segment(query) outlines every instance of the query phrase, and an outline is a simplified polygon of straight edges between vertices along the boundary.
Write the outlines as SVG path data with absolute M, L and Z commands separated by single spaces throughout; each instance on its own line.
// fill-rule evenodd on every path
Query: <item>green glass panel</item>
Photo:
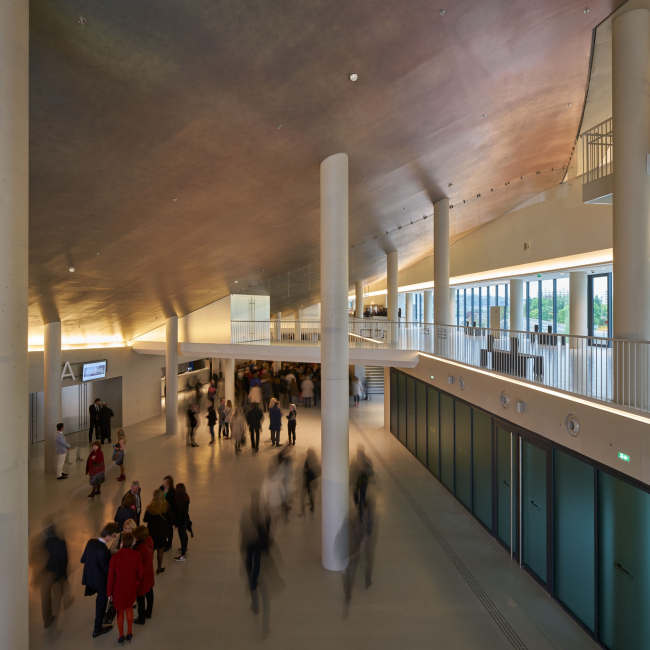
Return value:
M 594 468 L 587 464 L 561 451 L 554 449 L 554 581 L 555 596 L 590 630 L 594 632 L 595 580 L 594 497 Z
M 516 521 L 517 482 L 517 440 L 513 437 L 511 447 L 511 432 L 497 427 L 497 536 L 509 549 L 511 544 L 511 523 Z M 516 553 L 518 543 L 517 528 L 515 524 L 513 531 L 513 545 Z M 511 494 L 511 466 L 514 483 Z
M 473 410 L 472 466 L 473 476 L 473 514 L 492 531 L 492 511 L 493 499 L 492 495 L 493 485 L 493 470 L 492 417 L 480 411 Z
M 393 371 L 390 375 L 390 429 L 393 434 L 397 436 L 398 432 L 398 388 L 397 373 Z
M 459 402 L 455 402 L 455 496 L 469 509 L 471 509 L 471 431 L 472 427 L 471 416 L 471 408 L 467 405 Z
M 650 495 L 643 491 L 599 470 L 598 474 L 599 586 L 599 634 L 601 643 L 612 650 L 647 650 L 650 646 L 650 617 L 647 612 L 650 601 Z
M 547 451 L 523 440 L 522 461 L 522 500 L 521 507 L 522 525 L 523 563 L 545 583 L 547 580 L 547 505 L 546 501 L 547 479 L 546 471 L 547 467 Z
M 427 389 L 428 413 L 428 468 L 430 472 L 439 479 L 439 446 L 440 442 L 439 435 L 439 392 L 430 386 Z
M 398 373 L 398 439 L 404 444 L 406 444 L 407 420 L 406 389 L 406 376 L 402 373 Z
M 454 399 L 444 394 L 440 394 L 440 442 L 441 464 L 441 481 L 447 488 L 453 492 L 454 488 Z
M 406 441 L 407 447 L 411 453 L 415 455 L 416 451 L 416 394 L 415 379 L 409 376 L 407 380 L 407 432 Z
M 417 381 L 417 393 L 416 397 L 417 403 L 417 457 L 426 467 L 427 461 L 427 389 L 426 384 Z

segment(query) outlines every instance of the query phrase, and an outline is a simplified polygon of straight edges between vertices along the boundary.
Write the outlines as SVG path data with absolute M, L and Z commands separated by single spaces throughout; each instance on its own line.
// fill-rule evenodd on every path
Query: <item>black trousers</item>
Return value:
M 188 522 L 178 524 L 178 532 L 180 541 L 181 549 L 181 555 L 185 555 L 187 549 L 188 543 L 188 539 L 187 530 Z
M 288 422 L 288 437 L 290 445 L 291 443 L 295 444 L 296 438 L 295 431 L 296 433 L 296 421 L 294 420 Z
M 93 430 L 95 433 L 95 438 L 98 439 L 100 434 L 100 430 L 99 423 L 97 422 L 91 417 L 89 433 L 89 443 L 92 443 L 93 437 Z
M 144 622 L 146 618 L 151 618 L 154 600 L 154 594 L 153 588 L 143 596 L 137 596 L 138 612 L 138 621 Z M 145 598 L 146 600 L 146 608 L 145 605 Z
M 271 440 L 272 444 L 279 445 L 280 432 L 279 430 L 277 431 L 271 430 Z
M 97 633 L 102 630 L 104 617 L 106 613 L 108 601 L 108 598 L 105 590 L 102 592 L 98 592 L 96 598 L 96 607 L 94 627 L 93 633 Z
M 257 428 L 251 427 L 250 430 L 251 438 L 251 442 L 252 448 L 257 450 L 259 447 L 260 428 L 258 426 Z

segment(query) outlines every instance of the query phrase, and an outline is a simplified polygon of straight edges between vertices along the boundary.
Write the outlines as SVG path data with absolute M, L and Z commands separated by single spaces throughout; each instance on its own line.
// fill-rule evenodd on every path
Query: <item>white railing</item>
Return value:
M 584 132 L 581 136 L 582 140 L 583 168 L 584 182 L 588 183 L 606 176 L 613 173 L 613 120 L 610 118 Z
M 646 412 L 650 411 L 650 343 L 638 341 L 537 332 L 526 332 L 479 327 L 350 319 L 348 328 L 350 348 L 414 350 L 585 397 L 626 406 Z M 320 321 L 232 321 L 232 342 L 265 345 L 319 346 L 321 336 Z

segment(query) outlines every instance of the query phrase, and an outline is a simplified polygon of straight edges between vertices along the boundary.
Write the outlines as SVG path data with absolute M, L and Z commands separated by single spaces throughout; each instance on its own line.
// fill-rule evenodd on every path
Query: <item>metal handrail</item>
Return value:
M 585 132 L 581 135 L 583 147 L 582 146 L 583 158 L 583 179 L 588 183 L 604 177 L 613 173 L 613 118 L 608 118 Z

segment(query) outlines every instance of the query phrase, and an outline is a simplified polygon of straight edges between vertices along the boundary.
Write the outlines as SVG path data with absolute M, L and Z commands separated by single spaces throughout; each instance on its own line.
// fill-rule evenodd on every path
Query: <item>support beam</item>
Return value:
M 295 339 L 298 343 L 302 340 L 301 325 L 302 315 L 301 310 L 297 310 L 294 312 L 295 328 Z
M 457 289 L 453 288 L 449 288 L 449 316 L 450 322 L 449 324 L 453 325 L 457 325 L 457 311 L 456 307 Z
M 509 306 L 510 310 L 509 329 L 516 331 L 524 331 L 524 280 L 512 278 L 509 283 Z
M 0 143 L 0 177 L 1 181 L 0 220 L 0 409 L 2 415 L 2 470 L 0 474 L 0 491 L 3 495 L 0 522 L 0 575 L 2 579 L 0 590 L 0 647 L 13 650 L 29 650 L 28 575 L 28 504 L 27 500 L 28 420 L 29 405 L 28 400 L 28 179 L 29 53 L 29 2 L 25 0 L 3 0 L 0 4 Z M 55 489 L 54 480 L 45 482 L 48 490 Z
M 424 293 L 423 303 L 424 319 L 424 323 L 431 324 L 434 322 L 433 299 L 433 291 L 427 289 Z
M 322 562 L 327 570 L 340 571 L 347 565 L 348 549 L 349 488 L 349 432 L 348 413 L 349 395 L 348 372 L 349 358 L 348 333 L 348 154 L 336 154 L 323 161 L 320 168 L 321 190 L 321 210 L 320 229 L 321 251 L 322 359 L 321 372 L 322 412 L 329 414 L 321 422 L 322 452 Z
M 394 251 L 387 254 L 387 294 L 386 298 L 387 314 L 387 321 L 394 324 L 390 326 L 390 341 L 395 344 L 398 340 L 399 332 L 399 327 L 395 324 L 398 320 L 398 252 Z
M 355 285 L 356 298 L 355 305 L 355 317 L 358 319 L 362 319 L 364 316 L 364 290 L 363 281 L 358 281 Z
M 412 323 L 414 320 L 414 294 L 406 291 L 405 296 L 405 317 L 406 323 Z
M 572 335 L 587 336 L 588 332 L 588 301 L 587 297 L 588 281 L 588 274 L 585 272 L 571 272 L 569 275 L 570 282 L 569 305 L 569 316 L 570 322 L 569 333 Z M 586 349 L 583 341 L 571 339 L 571 348 Z
M 449 302 L 449 199 L 443 199 L 434 204 L 434 318 L 437 325 L 450 325 Z M 436 353 L 444 356 L 447 352 L 447 327 L 436 328 L 434 344 Z
M 166 429 L 166 433 L 172 435 L 177 433 L 178 427 L 178 316 L 172 316 L 166 319 L 166 352 L 165 393 Z
M 226 400 L 230 400 L 234 406 L 235 404 L 235 359 L 223 359 L 224 390 Z
M 56 425 L 62 421 L 62 387 L 61 383 L 62 367 L 61 338 L 61 321 L 44 324 L 44 331 L 44 469 L 46 474 L 56 474 L 56 452 L 54 440 Z

